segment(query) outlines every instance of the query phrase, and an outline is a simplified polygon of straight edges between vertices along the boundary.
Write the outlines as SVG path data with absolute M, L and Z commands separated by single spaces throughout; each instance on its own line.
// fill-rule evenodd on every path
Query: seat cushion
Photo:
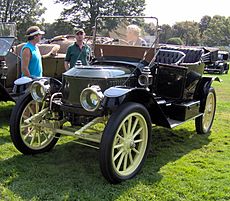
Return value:
M 176 47 L 169 46 L 171 47 L 166 46 L 165 47 L 161 47 L 160 49 L 169 50 L 176 50 L 184 53 L 185 55 L 185 59 L 184 57 L 183 63 L 195 63 L 201 61 L 201 58 L 203 54 L 203 49 L 190 47 L 178 47 L 174 46 Z
M 174 50 L 159 49 L 157 53 L 155 61 L 156 63 L 169 64 L 178 64 L 182 62 L 184 57 L 185 57 L 185 54 L 184 53 L 180 51 Z

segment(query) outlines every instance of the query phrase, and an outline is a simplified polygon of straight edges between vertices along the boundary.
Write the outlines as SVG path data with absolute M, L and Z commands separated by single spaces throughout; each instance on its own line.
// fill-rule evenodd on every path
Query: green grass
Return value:
M 150 153 L 141 172 L 133 179 L 118 185 L 111 185 L 101 176 L 98 159 L 98 151 L 96 150 L 72 143 L 69 138 L 62 138 L 57 145 L 51 152 L 34 156 L 24 156 L 15 149 L 11 142 L 9 134 L 9 119 L 10 113 L 13 103 L 1 103 L 0 112 L 0 200 L 88 200 L 98 201 L 105 200 L 155 200 L 159 201 L 170 200 L 182 200 L 186 201 L 213 200 L 230 200 L 230 131 L 229 127 L 230 123 L 230 75 L 223 75 L 219 77 L 225 81 L 221 83 L 214 82 L 214 86 L 217 94 L 217 110 L 212 132 L 208 135 L 197 135 L 194 129 L 194 122 L 192 121 L 185 124 L 172 130 L 159 127 L 153 128 L 153 137 L 152 148 Z

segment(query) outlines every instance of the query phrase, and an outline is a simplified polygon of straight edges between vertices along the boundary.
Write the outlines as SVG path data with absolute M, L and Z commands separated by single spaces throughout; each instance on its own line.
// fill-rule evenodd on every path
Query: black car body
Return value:
M 217 50 L 216 53 L 216 59 L 209 63 L 205 66 L 204 72 L 209 73 L 211 73 L 228 74 L 229 68 L 229 62 L 228 64 L 229 56 L 229 52 L 225 51 L 223 51 Z
M 14 23 L 0 23 L 0 96 L 1 94 L 0 100 L 2 101 L 13 100 L 11 96 L 9 95 L 9 91 L 12 90 L 12 86 L 13 86 L 11 78 L 13 74 L 12 69 L 8 69 L 8 64 L 16 66 L 17 64 L 17 57 L 14 57 L 14 56 L 11 51 L 14 42 L 16 38 L 15 39 L 16 31 L 16 24 Z M 17 69 L 16 68 L 15 71 L 15 75 L 17 71 Z M 11 89 L 9 89 L 10 87 L 11 85 Z M 10 76 L 10 79 L 6 79 L 9 78 Z
M 49 151 L 56 143 L 60 135 L 66 135 L 75 136 L 77 143 L 96 148 L 100 150 L 100 165 L 103 176 L 111 183 L 117 183 L 133 177 L 140 171 L 148 152 L 151 140 L 151 128 L 152 124 L 169 128 L 173 128 L 191 119 L 195 119 L 197 132 L 202 134 L 210 131 L 215 114 L 216 102 L 215 92 L 211 85 L 213 81 L 219 79 L 211 77 L 202 77 L 205 66 L 201 59 L 204 54 L 203 48 L 179 47 L 159 47 L 157 43 L 158 39 L 158 20 L 154 16 L 147 19 L 154 20 L 156 28 L 150 46 L 130 46 L 123 38 L 117 39 L 117 35 L 102 44 L 97 42 L 97 31 L 94 37 L 94 52 L 95 58 L 89 66 L 83 66 L 79 63 L 73 68 L 64 73 L 62 77 L 62 83 L 52 78 L 44 78 L 33 83 L 31 87 L 31 91 L 18 101 L 11 115 L 11 136 L 14 144 L 18 150 L 25 154 L 35 154 Z M 96 20 L 102 24 L 101 20 L 114 20 L 117 25 L 113 30 L 121 30 L 124 24 L 129 24 L 132 17 L 113 17 L 100 17 Z M 137 17 L 137 22 L 141 21 L 144 17 Z M 99 29 L 97 22 L 95 30 Z

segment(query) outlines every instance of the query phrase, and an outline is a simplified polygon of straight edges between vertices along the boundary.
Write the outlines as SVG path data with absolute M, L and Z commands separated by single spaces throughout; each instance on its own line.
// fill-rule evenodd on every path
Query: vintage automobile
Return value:
M 169 128 L 173 128 L 195 118 L 195 125 L 197 133 L 206 134 L 210 132 L 214 118 L 216 107 L 216 96 L 214 88 L 211 86 L 213 81 L 219 79 L 211 77 L 202 77 L 204 66 L 202 62 L 203 49 L 183 47 L 158 47 L 158 19 L 154 17 L 125 17 L 105 16 L 96 18 L 94 41 L 93 49 L 95 57 L 90 66 L 82 66 L 81 62 L 77 62 L 75 67 L 62 74 L 62 83 L 53 78 L 43 78 L 32 83 L 29 93 L 25 94 L 17 103 L 12 112 L 10 123 L 10 131 L 12 140 L 16 148 L 23 154 L 36 154 L 50 151 L 56 144 L 60 136 L 73 136 L 75 143 L 99 149 L 99 158 L 102 175 L 111 183 L 118 183 L 132 178 L 141 170 L 150 147 L 152 132 L 152 124 Z M 147 46 L 130 45 L 125 36 L 125 27 L 131 23 L 141 23 L 143 19 L 152 20 L 155 25 L 155 31 L 151 37 L 145 37 L 142 31 L 143 39 L 150 39 L 152 43 L 147 42 Z M 105 32 L 110 39 L 113 33 L 114 39 L 99 44 L 95 38 Z M 102 23 L 108 20 L 115 27 L 107 31 L 105 25 L 110 23 Z
M 21 76 L 20 67 L 20 53 L 21 49 L 25 43 L 20 43 L 22 44 L 15 45 L 16 35 L 16 23 L 6 23 L 0 22 L 0 101 L 16 101 L 20 95 L 24 94 L 26 88 L 28 84 L 26 84 L 23 86 L 17 87 L 17 85 L 14 85 L 14 81 Z M 60 40 L 54 39 L 51 44 L 40 44 L 39 47 L 42 56 L 43 55 L 48 54 L 54 48 L 59 49 L 57 55 L 48 57 L 43 59 L 43 70 L 44 76 L 54 77 L 61 80 L 61 76 L 64 71 L 64 63 L 65 53 L 67 46 L 74 42 L 70 40 L 66 41 Z
M 211 73 L 228 74 L 229 68 L 229 62 L 228 64 L 229 56 L 229 52 L 225 51 L 216 50 L 216 59 L 206 65 L 205 64 L 204 72 L 207 73 Z M 214 50 L 213 53 L 215 52 Z
M 12 57 L 12 56 L 10 52 L 11 49 L 15 40 L 16 29 L 16 25 L 13 23 L 0 23 L 0 100 L 4 100 L 2 101 L 8 100 L 12 100 L 12 99 L 7 90 L 6 87 L 10 85 L 12 86 L 13 84 L 8 82 L 7 78 L 8 70 L 8 64 L 16 66 L 17 64 L 17 59 L 11 60 L 12 59 L 8 59 Z

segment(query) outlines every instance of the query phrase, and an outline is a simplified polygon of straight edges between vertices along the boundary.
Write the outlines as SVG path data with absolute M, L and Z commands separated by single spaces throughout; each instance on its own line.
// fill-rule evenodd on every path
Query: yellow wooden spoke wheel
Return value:
M 45 117 L 46 113 L 40 118 L 35 118 L 30 121 L 27 121 L 32 118 L 37 114 L 46 108 L 47 106 L 45 102 L 39 103 L 33 100 L 30 94 L 28 94 L 17 103 L 12 112 L 10 121 L 12 122 L 10 128 L 11 137 L 14 144 L 17 149 L 24 154 L 35 154 L 44 152 L 48 151 L 53 148 L 56 143 L 58 139 L 58 135 L 52 132 L 52 129 L 44 128 L 38 125 L 42 122 L 45 123 L 46 119 Z
M 136 103 L 126 103 L 118 108 L 116 112 L 112 114 L 104 131 L 101 143 L 100 152 L 100 158 L 101 170 L 106 179 L 112 183 L 117 183 L 131 178 L 135 176 L 140 170 L 145 160 L 151 139 L 151 121 L 148 112 L 143 105 Z
M 214 118 L 215 114 L 216 106 L 216 96 L 214 88 L 210 88 L 207 96 L 206 99 L 205 107 L 203 115 L 195 119 L 196 129 L 197 133 L 201 134 L 205 134 L 209 132 L 210 132 Z

